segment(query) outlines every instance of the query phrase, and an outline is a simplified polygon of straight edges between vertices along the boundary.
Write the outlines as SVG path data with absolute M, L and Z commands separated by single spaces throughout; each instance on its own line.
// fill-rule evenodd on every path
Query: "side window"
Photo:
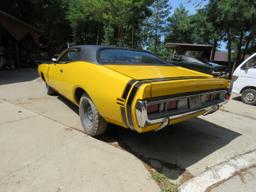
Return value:
M 247 68 L 256 68 L 256 56 L 254 56 L 254 57 L 250 59 L 250 60 L 246 62 L 242 68 L 244 69 Z
M 69 50 L 63 54 L 61 58 L 58 60 L 58 63 L 63 63 L 61 64 L 71 62 L 73 61 L 77 61 L 80 60 L 80 49 L 73 49 Z

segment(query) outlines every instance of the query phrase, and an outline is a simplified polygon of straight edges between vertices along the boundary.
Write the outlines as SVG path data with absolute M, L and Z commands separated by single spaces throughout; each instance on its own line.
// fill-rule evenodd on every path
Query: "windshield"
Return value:
M 111 48 L 106 48 L 108 49 L 103 49 L 99 51 L 98 55 L 98 59 L 99 63 L 104 64 L 121 64 L 119 65 L 126 64 L 144 64 L 163 65 L 170 65 L 163 61 L 159 58 L 148 52 L 142 51 L 138 51 L 125 49 Z
M 182 60 L 186 62 L 192 63 L 205 64 L 203 62 L 195 58 L 191 57 L 184 56 L 183 55 Z
M 195 58 L 202 62 L 208 64 L 209 64 L 209 61 L 207 59 L 200 57 Z

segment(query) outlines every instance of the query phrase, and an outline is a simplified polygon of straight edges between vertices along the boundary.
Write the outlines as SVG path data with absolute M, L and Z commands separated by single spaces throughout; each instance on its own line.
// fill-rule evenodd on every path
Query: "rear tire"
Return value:
M 242 93 L 241 99 L 244 103 L 252 105 L 256 105 L 256 90 L 254 89 L 253 89 L 247 88 L 249 89 L 245 89 Z
M 46 83 L 46 88 L 47 94 L 53 96 L 57 94 L 57 92 Z
M 96 136 L 102 134 L 106 131 L 107 125 L 107 123 L 102 116 L 101 116 L 96 108 L 96 107 L 88 95 L 84 94 L 83 94 L 80 99 L 79 106 L 79 113 L 81 122 L 86 134 L 92 136 Z

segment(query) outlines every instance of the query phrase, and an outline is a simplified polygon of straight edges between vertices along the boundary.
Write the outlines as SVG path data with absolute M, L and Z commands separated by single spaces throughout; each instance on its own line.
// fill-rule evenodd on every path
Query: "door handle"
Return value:
M 63 69 L 60 69 L 60 72 L 63 73 Z

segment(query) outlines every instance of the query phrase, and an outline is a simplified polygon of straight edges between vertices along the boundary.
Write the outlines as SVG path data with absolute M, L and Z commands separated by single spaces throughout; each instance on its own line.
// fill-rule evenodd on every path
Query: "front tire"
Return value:
M 96 107 L 88 95 L 84 94 L 83 94 L 80 99 L 79 106 L 79 113 L 81 122 L 86 134 L 92 136 L 96 136 L 102 134 L 106 131 L 107 125 L 107 123 L 99 113 Z
M 251 88 L 247 89 L 242 92 L 242 96 L 241 99 L 244 103 L 252 105 L 256 105 L 256 90 L 254 89 L 249 89 Z

